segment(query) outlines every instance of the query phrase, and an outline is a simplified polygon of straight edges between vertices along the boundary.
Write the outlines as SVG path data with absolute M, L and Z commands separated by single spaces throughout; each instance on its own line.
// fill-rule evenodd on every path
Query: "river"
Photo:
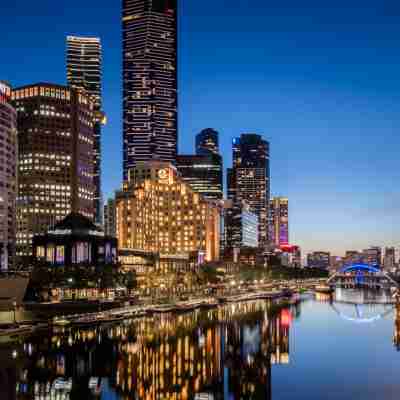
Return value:
M 56 328 L 23 338 L 12 343 L 0 344 L 0 399 L 102 399 L 106 400 L 145 399 L 179 399 L 208 398 L 220 399 L 315 400 L 328 399 L 355 400 L 398 399 L 400 395 L 400 352 L 400 308 L 386 302 L 390 300 L 388 294 L 347 290 L 337 290 L 333 301 L 324 295 L 305 295 L 297 304 L 276 304 L 269 301 L 257 301 L 223 305 L 218 308 L 176 315 L 166 314 L 127 321 L 115 325 L 79 328 Z

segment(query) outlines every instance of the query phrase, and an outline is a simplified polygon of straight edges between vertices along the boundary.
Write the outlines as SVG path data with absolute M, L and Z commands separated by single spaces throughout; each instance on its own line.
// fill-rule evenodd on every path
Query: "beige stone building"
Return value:
M 119 245 L 120 249 L 129 249 L 154 253 L 161 258 L 165 256 L 178 258 L 192 256 L 195 252 L 198 262 L 219 260 L 220 214 L 218 206 L 214 202 L 203 199 L 201 195 L 193 191 L 190 186 L 181 179 L 176 169 L 170 163 L 157 161 L 139 163 L 129 174 L 129 179 L 123 190 L 117 193 L 116 200 L 116 226 Z

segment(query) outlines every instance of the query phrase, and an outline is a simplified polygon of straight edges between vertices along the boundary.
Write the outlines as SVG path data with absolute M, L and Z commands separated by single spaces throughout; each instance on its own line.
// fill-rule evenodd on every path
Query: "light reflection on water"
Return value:
M 357 336 L 363 331 L 363 341 L 354 347 L 356 352 L 375 341 L 385 350 L 381 354 L 398 363 L 399 355 L 393 345 L 400 342 L 400 311 L 393 312 L 393 305 L 381 304 L 359 304 L 360 292 L 348 292 L 336 294 L 334 301 L 320 296 L 316 299 L 309 298 L 301 303 L 279 308 L 267 301 L 261 301 L 224 305 L 216 309 L 176 315 L 166 314 L 129 321 L 117 325 L 85 328 L 64 328 L 32 336 L 12 346 L 0 346 L 0 359 L 2 363 L 0 378 L 0 399 L 8 399 L 147 399 L 193 399 L 196 393 L 213 393 L 215 399 L 312 399 L 337 398 L 326 392 L 327 387 L 341 387 L 341 399 L 377 399 L 368 395 L 368 390 L 359 397 L 355 397 L 350 381 L 333 379 L 330 370 L 347 373 L 346 364 L 334 352 L 334 346 L 351 350 Z M 384 381 L 397 386 L 397 378 L 392 382 L 386 368 L 381 367 L 381 374 L 385 373 Z M 319 371 L 314 370 L 313 385 L 308 385 L 310 370 L 320 364 Z M 382 316 L 367 323 L 357 324 L 360 319 L 370 319 L 377 315 Z M 90 377 L 100 377 L 98 386 L 92 381 L 89 389 Z M 11 350 L 17 350 L 18 355 L 14 361 Z M 363 373 L 368 375 L 368 363 Z M 326 379 L 326 374 L 330 375 L 329 386 Z M 364 294 L 370 301 L 372 294 Z M 382 301 L 381 295 L 374 300 Z M 9 394 L 1 393 L 8 388 Z

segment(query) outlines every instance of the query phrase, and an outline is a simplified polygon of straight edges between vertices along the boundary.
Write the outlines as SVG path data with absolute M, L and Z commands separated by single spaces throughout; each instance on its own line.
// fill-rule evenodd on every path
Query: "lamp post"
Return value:
M 16 322 L 16 312 L 17 302 L 14 300 L 12 304 L 13 304 L 13 311 L 14 321 L 14 325 Z

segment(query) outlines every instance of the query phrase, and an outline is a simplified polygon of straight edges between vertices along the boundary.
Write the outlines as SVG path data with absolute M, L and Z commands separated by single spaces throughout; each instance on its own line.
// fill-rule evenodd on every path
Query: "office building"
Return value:
M 255 213 L 251 211 L 249 205 L 244 202 L 240 204 L 233 203 L 231 207 L 225 209 L 225 227 L 226 249 L 241 248 L 246 247 L 257 248 L 259 245 L 258 239 L 259 223 L 258 217 Z
M 108 199 L 107 203 L 104 206 L 104 230 L 105 234 L 109 236 L 116 237 L 116 212 L 115 199 Z
M 228 192 L 228 198 L 232 199 L 234 203 L 239 204 L 244 201 L 248 204 L 250 208 L 259 218 L 259 245 L 264 248 L 268 243 L 268 213 L 270 194 L 270 177 L 269 154 L 269 143 L 259 135 L 253 134 L 243 134 L 238 138 L 233 138 L 233 168 L 229 169 L 227 174 Z
M 223 172 L 222 157 L 218 154 L 214 154 L 210 153 L 205 155 L 178 155 L 176 158 L 176 166 L 183 180 L 191 186 L 193 190 L 199 193 L 204 197 L 208 199 L 222 199 L 223 195 L 223 189 L 222 185 L 223 179 Z
M 15 204 L 17 189 L 17 129 L 16 112 L 11 103 L 11 87 L 4 82 L 0 82 L 0 270 L 6 270 L 14 265 L 15 245 L 15 227 L 16 223 L 15 214 Z
M 218 132 L 211 128 L 206 128 L 208 129 L 203 129 L 200 133 L 196 135 L 196 154 L 200 155 L 215 154 L 219 154 L 219 137 Z
M 147 161 L 151 159 L 157 159 L 174 163 L 177 152 L 177 0 L 123 0 L 122 21 L 123 45 L 123 168 L 124 181 L 128 179 L 128 171 L 140 161 Z
M 270 200 L 269 212 L 270 218 L 269 224 L 270 232 L 270 241 L 278 247 L 289 243 L 289 233 L 288 210 L 288 199 L 284 197 L 275 197 Z
M 382 265 L 382 251 L 381 247 L 375 246 L 363 250 L 364 260 L 365 263 L 369 265 L 375 265 L 379 267 Z
M 129 180 L 124 186 L 124 190 L 116 194 L 117 233 L 120 249 L 134 249 L 160 255 L 172 255 L 176 258 L 189 258 L 194 252 L 198 257 L 200 262 L 218 260 L 219 256 L 220 221 L 218 207 L 205 199 L 180 178 L 176 168 L 166 162 L 153 161 L 139 163 L 130 171 Z
M 13 89 L 12 100 L 17 112 L 19 167 L 17 209 L 17 255 L 23 257 L 32 255 L 31 241 L 34 235 L 42 233 L 70 213 L 79 213 L 90 219 L 94 217 L 93 153 L 94 141 L 93 135 L 94 119 L 94 106 L 89 97 L 76 89 L 49 83 L 40 83 Z
M 314 252 L 307 255 L 307 266 L 310 267 L 316 268 L 327 269 L 330 267 L 330 253 L 328 252 L 322 252 L 318 251 L 320 252 Z
M 385 248 L 384 263 L 384 269 L 390 271 L 396 267 L 396 261 L 395 257 L 396 253 L 396 249 L 393 247 L 387 247 Z
M 94 194 L 95 222 L 102 224 L 101 164 L 101 127 L 105 122 L 105 118 L 102 112 L 102 98 L 101 94 L 102 82 L 102 50 L 100 38 L 90 37 L 67 36 L 67 80 L 69 85 L 74 88 L 83 90 L 90 96 L 94 106 L 95 117 L 93 138 L 94 142 L 94 146 L 93 155 L 94 159 L 93 170 Z

